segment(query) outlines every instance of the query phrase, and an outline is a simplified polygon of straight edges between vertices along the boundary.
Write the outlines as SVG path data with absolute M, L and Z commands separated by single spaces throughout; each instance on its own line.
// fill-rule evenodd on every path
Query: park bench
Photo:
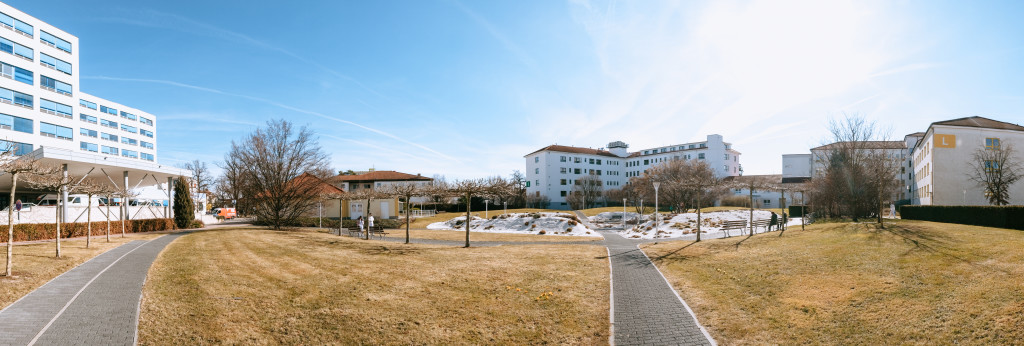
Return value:
M 757 228 L 764 228 L 767 233 L 767 229 L 770 224 L 770 219 L 757 219 L 753 221 L 752 226 L 753 231 L 756 231 Z
M 370 235 L 373 236 L 377 236 L 381 239 L 383 239 L 387 234 L 384 230 L 382 226 L 372 226 L 374 227 L 370 227 Z
M 726 237 L 730 237 L 729 232 L 731 230 L 740 230 L 742 234 L 744 228 L 746 227 L 746 220 L 730 220 L 728 221 L 724 221 L 723 220 L 721 230 L 725 231 Z
M 359 230 L 361 229 L 357 226 L 352 226 L 347 228 L 348 235 L 353 237 L 357 237 L 361 235 L 363 233 Z

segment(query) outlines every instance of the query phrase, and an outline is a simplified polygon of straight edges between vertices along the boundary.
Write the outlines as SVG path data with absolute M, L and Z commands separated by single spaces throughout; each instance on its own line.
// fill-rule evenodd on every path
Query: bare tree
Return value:
M 316 206 L 320 181 L 313 179 L 295 179 L 304 174 L 309 174 L 322 179 L 332 174 L 328 167 L 329 158 L 322 150 L 312 131 L 306 127 L 296 130 L 290 122 L 283 120 L 270 120 L 266 126 L 259 128 L 245 137 L 241 142 L 233 142 L 225 161 L 239 164 L 240 180 L 246 181 L 242 194 L 250 198 L 254 207 L 253 212 L 259 221 L 278 229 L 290 224 Z
M 77 181 L 73 176 L 67 175 L 65 171 L 57 167 L 52 166 L 47 170 L 49 174 L 38 174 L 30 176 L 28 180 L 29 184 L 35 188 L 47 191 L 55 191 L 56 195 L 56 216 L 55 223 L 56 227 L 55 236 L 55 257 L 61 258 L 61 226 L 63 223 L 63 207 L 67 202 L 62 193 Z
M 595 175 L 591 174 L 574 181 L 573 186 L 566 199 L 572 209 L 587 209 L 596 204 L 597 200 L 603 196 L 603 182 Z
M 969 179 L 975 182 L 977 186 L 982 188 L 990 204 L 1001 206 L 1010 204 L 1010 188 L 1024 176 L 1024 169 L 1017 160 L 1015 150 L 1010 143 L 995 143 L 992 145 L 976 149 L 972 156 L 972 161 L 970 162 L 971 170 L 969 174 Z
M 527 194 L 526 183 L 526 177 L 520 170 L 514 170 L 508 181 L 511 194 L 510 203 L 513 207 L 521 207 L 526 205 Z
M 11 175 L 11 187 L 8 211 L 8 222 L 7 251 L 5 277 L 12 277 L 12 268 L 14 223 L 13 218 L 16 188 L 19 180 L 19 175 L 52 174 L 53 167 L 40 165 L 36 160 L 25 157 L 20 157 L 13 143 L 6 141 L 0 149 L 0 172 L 6 173 Z
M 89 248 L 91 244 L 91 236 L 92 230 L 91 220 L 92 200 L 94 196 L 105 194 L 108 189 L 108 185 L 95 183 L 88 181 L 82 181 L 71 189 L 75 192 L 87 195 L 87 238 L 86 247 Z
M 201 204 L 195 203 L 199 198 L 198 197 L 203 194 L 207 194 L 207 202 L 209 202 L 209 193 L 212 187 L 213 179 L 206 163 L 197 159 L 185 163 L 182 168 L 189 170 L 191 177 L 190 181 L 195 184 L 195 190 L 193 190 L 192 197 L 195 207 L 195 212 L 203 212 Z
M 428 191 L 424 188 L 424 184 L 415 182 L 405 182 L 392 184 L 384 188 L 383 193 L 391 196 L 403 198 L 406 204 L 405 213 L 406 218 L 405 222 L 406 230 L 406 236 L 405 243 L 410 243 L 410 230 L 411 198 L 420 196 L 425 194 Z
M 748 189 L 750 203 L 749 212 L 749 232 L 748 236 L 752 236 L 754 232 L 753 226 L 754 222 L 753 218 L 754 206 L 754 201 L 753 196 L 756 191 L 764 191 L 775 190 L 779 188 L 781 181 L 776 181 L 773 176 L 739 176 L 732 179 L 730 186 L 736 188 Z
M 471 210 L 471 201 L 473 197 L 487 194 L 489 187 L 489 185 L 487 181 L 483 179 L 456 180 L 450 184 L 448 191 L 454 195 L 456 195 L 464 197 L 466 201 L 466 219 L 465 224 L 466 230 L 465 247 L 470 247 L 470 236 Z
M 905 143 L 887 140 L 890 131 L 879 131 L 877 124 L 857 115 L 847 115 L 843 120 L 831 119 L 829 125 L 829 143 L 813 150 L 816 167 L 820 168 L 815 177 L 814 190 L 811 194 L 813 205 L 820 206 L 819 210 L 831 217 L 849 216 L 855 220 L 877 213 L 880 217 L 883 201 L 892 197 L 896 184 L 896 174 L 901 159 L 899 155 Z
M 702 206 L 705 199 L 712 200 L 721 194 L 723 183 L 722 179 L 717 176 L 711 166 L 704 161 L 688 161 L 691 166 L 690 174 L 683 177 L 681 181 L 677 182 L 680 186 L 694 190 L 696 196 L 697 224 L 697 233 L 696 242 L 701 241 Z

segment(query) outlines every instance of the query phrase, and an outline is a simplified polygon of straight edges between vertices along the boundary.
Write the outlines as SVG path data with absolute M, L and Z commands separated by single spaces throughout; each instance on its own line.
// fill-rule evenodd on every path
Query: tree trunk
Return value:
M 884 211 L 884 205 L 882 201 L 882 195 L 883 194 L 879 193 L 878 200 L 877 199 L 879 211 L 878 216 L 878 222 L 881 228 L 885 229 L 884 228 L 883 217 L 882 215 Z
M 106 208 L 107 206 L 107 212 L 105 216 L 106 222 L 107 223 L 106 228 L 106 241 L 110 243 L 110 218 L 111 214 L 110 209 L 110 205 L 112 201 L 111 195 L 107 195 Z
M 754 231 L 753 222 L 754 202 L 753 197 L 753 187 L 751 186 L 749 190 L 750 206 L 749 227 L 749 232 L 748 237 L 753 235 Z
M 698 217 L 697 224 L 697 236 L 696 240 L 697 242 L 701 241 L 701 196 L 703 192 L 701 191 L 702 192 L 698 192 L 697 203 L 697 213 Z
M 805 201 L 805 191 L 801 191 L 801 213 L 802 211 L 801 220 L 801 230 L 805 232 L 805 226 L 807 218 L 807 205 Z
M 369 240 L 370 227 L 369 222 L 370 209 L 370 204 L 372 199 L 368 198 L 366 206 L 365 211 L 366 216 L 362 219 L 364 219 L 365 233 L 364 240 Z
M 61 204 L 62 195 L 60 191 L 56 194 L 58 195 L 57 199 L 56 208 L 56 235 L 55 239 L 56 251 L 56 258 L 60 258 L 61 256 L 60 242 L 61 218 Z
M 10 277 L 12 276 L 12 266 L 13 244 L 13 231 L 14 227 L 13 220 L 14 206 L 15 194 L 18 172 L 14 172 L 12 175 L 12 185 L 10 193 L 10 197 L 11 205 L 8 209 L 8 229 L 7 248 L 6 267 L 5 276 Z
M 466 213 L 466 233 L 465 246 L 466 248 L 470 247 L 470 238 L 471 206 L 471 194 L 467 192 L 466 197 L 467 204 Z
M 406 196 L 406 237 L 405 242 L 406 244 L 410 243 L 410 214 L 411 198 L 410 196 Z
M 92 195 L 87 195 L 88 200 L 87 205 L 87 240 L 86 247 L 89 248 L 91 244 L 91 199 Z
M 122 199 L 120 207 L 120 215 L 119 215 L 121 226 L 122 233 L 122 237 L 124 237 L 126 232 L 125 231 L 125 219 L 127 212 L 127 197 L 123 198 Z

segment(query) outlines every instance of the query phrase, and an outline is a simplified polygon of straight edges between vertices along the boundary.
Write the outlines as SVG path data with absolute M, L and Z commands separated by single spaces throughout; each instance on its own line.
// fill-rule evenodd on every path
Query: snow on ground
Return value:
M 589 222 L 595 225 L 601 225 L 601 227 L 611 227 L 620 226 L 622 222 L 623 212 L 603 212 L 594 216 L 588 217 Z M 635 222 L 635 220 L 640 214 L 633 212 L 626 212 L 625 215 L 627 222 L 631 221 Z
M 675 238 L 696 235 L 696 227 L 697 213 L 685 213 L 683 214 L 661 214 L 661 224 L 655 229 L 652 215 L 645 216 L 645 222 L 620 233 L 627 238 L 652 239 Z M 730 210 L 726 211 L 707 212 L 701 214 L 701 232 L 709 238 L 723 237 L 726 233 L 721 228 L 723 221 L 740 220 L 750 220 L 750 210 Z M 772 212 L 761 210 L 754 210 L 754 220 L 765 219 L 770 219 Z M 729 235 L 739 235 L 741 230 L 729 230 Z M 754 232 L 763 232 L 765 228 L 759 228 Z M 792 219 L 788 224 L 793 225 Z
M 487 220 L 474 216 L 470 223 L 470 230 L 477 232 L 510 233 L 555 235 L 578 236 L 588 236 L 601 237 L 598 233 L 589 229 L 579 221 L 575 215 L 564 213 L 545 213 L 514 213 L 497 215 Z M 447 221 L 433 223 L 427 226 L 428 229 L 437 230 L 465 230 L 465 216 L 460 216 Z

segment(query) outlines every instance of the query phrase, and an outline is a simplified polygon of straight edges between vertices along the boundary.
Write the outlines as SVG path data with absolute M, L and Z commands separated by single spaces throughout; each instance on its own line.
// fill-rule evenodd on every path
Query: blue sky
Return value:
M 158 161 L 172 165 L 196 158 L 213 163 L 221 160 L 230 143 L 269 119 L 282 118 L 313 127 L 338 170 L 385 169 L 462 178 L 484 177 L 524 169 L 523 155 L 553 143 L 597 148 L 621 139 L 636 149 L 700 140 L 710 133 L 722 134 L 738 151 L 747 174 L 781 173 L 781 154 L 802 153 L 823 142 L 828 118 L 856 113 L 877 121 L 897 139 L 908 133 L 925 130 L 930 122 L 975 115 L 1024 124 L 1024 41 L 1023 2 L 855 1 L 551 1 L 117 1 L 9 0 L 9 4 L 79 37 L 81 90 L 150 112 L 158 121 Z

